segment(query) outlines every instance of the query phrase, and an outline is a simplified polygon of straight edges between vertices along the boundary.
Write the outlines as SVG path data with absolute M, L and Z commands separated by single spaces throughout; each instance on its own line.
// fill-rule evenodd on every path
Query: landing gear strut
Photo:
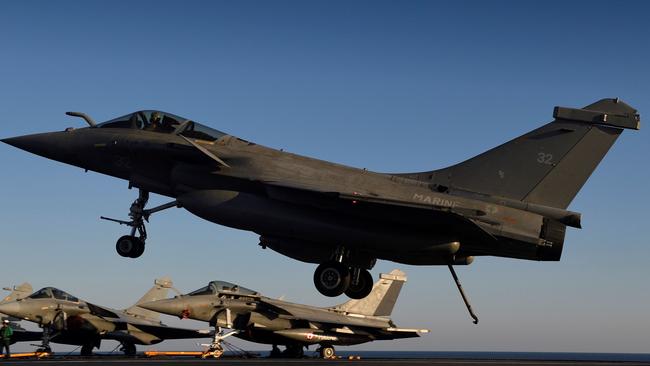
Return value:
M 136 355 L 136 348 L 135 344 L 129 342 L 126 342 L 122 343 L 121 351 L 123 351 L 126 356 L 132 357 Z
M 116 222 L 122 225 L 126 225 L 131 227 L 130 235 L 125 235 L 119 238 L 116 244 L 116 250 L 120 256 L 134 258 L 140 257 L 144 253 L 147 234 L 145 223 L 149 221 L 149 217 L 154 213 L 173 207 L 180 207 L 177 201 L 173 201 L 150 209 L 144 209 L 149 199 L 149 192 L 144 190 L 140 189 L 138 198 L 131 204 L 129 214 L 130 220 L 129 221 L 110 218 L 101 216 L 101 219 Z
M 326 296 L 333 297 L 338 296 L 344 293 L 349 297 L 353 299 L 360 299 L 364 298 L 371 292 L 373 285 L 373 281 L 372 276 L 368 270 L 348 264 L 349 253 L 344 247 L 338 247 L 331 261 L 320 264 L 316 269 L 314 275 L 314 282 L 315 286 L 320 293 Z
M 50 340 L 54 337 L 52 336 L 51 335 L 51 327 L 48 325 L 44 325 L 43 328 L 41 344 L 38 346 L 36 352 L 39 353 L 51 353 L 52 351 L 50 345 Z
M 92 356 L 93 352 L 92 353 L 94 346 L 92 343 L 90 343 L 82 345 L 80 353 L 82 357 L 88 357 Z
M 207 358 L 219 358 L 224 354 L 224 349 L 222 343 L 224 339 L 239 333 L 239 331 L 232 331 L 228 333 L 224 333 L 220 327 L 215 327 L 215 330 L 212 342 L 209 344 L 202 344 L 202 346 L 208 347 L 203 353 L 201 357 L 204 359 Z

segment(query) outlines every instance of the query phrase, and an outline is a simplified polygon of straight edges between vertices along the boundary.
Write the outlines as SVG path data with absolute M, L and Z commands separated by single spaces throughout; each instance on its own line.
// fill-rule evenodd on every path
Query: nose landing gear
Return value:
M 149 199 L 149 192 L 144 190 L 140 189 L 138 198 L 131 204 L 129 214 L 130 220 L 129 221 L 110 218 L 102 216 L 100 218 L 105 220 L 119 223 L 121 225 L 126 225 L 131 227 L 130 235 L 125 235 L 119 238 L 116 243 L 116 250 L 120 256 L 134 258 L 140 257 L 144 253 L 147 234 L 145 223 L 149 221 L 149 217 L 154 213 L 173 207 L 180 207 L 179 203 L 175 200 L 171 202 L 149 209 L 144 209 Z
M 116 250 L 120 256 L 125 257 L 135 258 L 139 257 L 144 253 L 145 247 L 145 243 L 146 235 L 139 237 L 132 235 L 125 235 L 120 237 L 116 243 Z
M 225 350 L 224 349 L 223 344 L 228 342 L 223 340 L 240 332 L 236 330 L 226 333 L 219 327 L 215 327 L 213 339 L 210 344 L 201 344 L 205 347 L 208 347 L 202 354 L 201 358 L 205 359 L 208 358 L 220 358 L 223 354 Z

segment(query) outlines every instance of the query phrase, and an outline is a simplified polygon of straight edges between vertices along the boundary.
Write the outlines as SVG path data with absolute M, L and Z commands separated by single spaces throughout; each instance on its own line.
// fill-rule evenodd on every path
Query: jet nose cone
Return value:
M 0 304 L 0 313 L 19 318 L 23 318 L 22 317 L 20 309 L 21 308 L 20 303 L 19 303 L 15 301 L 11 302 Z
M 185 312 L 187 311 L 186 305 L 183 300 L 179 299 L 165 299 L 139 304 L 138 306 L 148 310 L 175 316 L 184 317 Z
M 50 133 L 44 133 L 20 136 L 2 139 L 1 141 L 5 143 L 26 151 L 48 158 L 65 162 L 70 159 L 74 149 L 71 133 L 65 132 L 52 132 Z
M 18 148 L 21 149 L 29 151 L 29 147 L 33 145 L 34 143 L 33 139 L 31 137 L 35 135 L 24 135 L 26 136 L 22 136 L 7 138 L 0 140 L 1 141 L 5 143 Z

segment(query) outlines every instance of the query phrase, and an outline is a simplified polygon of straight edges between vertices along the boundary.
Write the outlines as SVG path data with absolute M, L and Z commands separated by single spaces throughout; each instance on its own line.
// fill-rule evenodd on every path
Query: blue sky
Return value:
M 371 170 L 397 172 L 428 170 L 459 162 L 551 120 L 554 105 L 580 107 L 605 97 L 619 97 L 644 113 L 650 113 L 650 92 L 648 4 L 640 1 L 507 2 L 331 1 L 146 2 L 25 1 L 0 4 L 0 138 L 83 125 L 83 121 L 63 115 L 68 110 L 81 110 L 101 121 L 139 109 L 162 109 L 265 145 Z M 398 326 L 431 328 L 425 338 L 357 346 L 363 350 L 647 352 L 650 321 L 648 218 L 650 174 L 646 160 L 650 154 L 647 131 L 642 121 L 642 131 L 625 131 L 569 208 L 583 213 L 583 230 L 569 229 L 561 263 L 542 263 L 483 257 L 458 272 L 482 321 L 472 326 L 446 268 L 406 266 L 380 261 L 372 274 L 402 268 L 410 276 L 393 316 Z M 182 210 L 167 211 L 151 218 L 147 251 L 139 260 L 127 260 L 116 255 L 113 243 L 126 229 L 97 219 L 101 215 L 124 217 L 137 192 L 128 190 L 126 182 L 50 161 L 2 144 L 0 151 L 3 173 L 0 180 L 1 284 L 5 286 L 30 281 L 37 288 L 51 284 L 100 304 L 119 308 L 131 305 L 159 276 L 170 275 L 183 293 L 200 287 L 214 279 L 231 280 L 269 295 L 319 306 L 345 301 L 320 296 L 312 286 L 313 265 L 294 261 L 258 247 L 256 235 L 207 223 Z M 193 342 L 172 342 L 162 347 L 194 348 Z M 164 318 L 173 325 L 199 326 L 203 324 Z M 250 350 L 268 347 L 237 342 Z

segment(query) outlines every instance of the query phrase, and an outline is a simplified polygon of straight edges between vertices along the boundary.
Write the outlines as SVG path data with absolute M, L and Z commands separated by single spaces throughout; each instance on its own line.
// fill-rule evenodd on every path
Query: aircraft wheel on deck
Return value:
M 216 347 L 212 347 L 205 352 L 203 353 L 202 358 L 204 359 L 209 358 L 213 358 L 217 359 L 222 357 L 224 353 L 224 349 L 220 346 L 214 346 Z
M 369 271 L 363 269 L 359 269 L 359 277 L 356 285 L 352 280 L 348 288 L 345 292 L 346 295 L 352 299 L 362 299 L 369 295 L 372 290 L 374 284 L 372 276 Z
M 81 356 L 88 357 L 93 355 L 93 351 L 94 345 L 92 344 L 84 344 L 83 346 L 82 344 L 81 350 L 80 352 Z
M 145 247 L 145 243 L 140 239 L 134 236 L 129 235 L 125 235 L 120 237 L 116 243 L 116 250 L 120 256 L 125 257 L 135 258 L 139 257 L 144 253 Z
M 272 347 L 272 349 L 269 355 L 269 358 L 280 358 L 282 355 L 282 353 L 278 346 L 274 344 Z
M 299 344 L 294 344 L 290 345 L 286 345 L 286 348 L 284 352 L 283 351 L 283 356 L 289 358 L 300 358 L 304 357 L 304 353 L 303 346 Z
M 320 357 L 324 359 L 333 359 L 335 356 L 335 351 L 334 347 L 330 346 L 324 346 L 319 349 Z
M 315 271 L 314 276 L 314 283 L 318 291 L 325 296 L 334 297 L 340 295 L 346 291 L 350 283 L 350 271 L 346 266 L 338 262 L 331 261 L 319 265 Z
M 131 343 L 122 343 L 122 350 L 126 356 L 135 356 L 136 354 L 136 348 L 135 344 Z

